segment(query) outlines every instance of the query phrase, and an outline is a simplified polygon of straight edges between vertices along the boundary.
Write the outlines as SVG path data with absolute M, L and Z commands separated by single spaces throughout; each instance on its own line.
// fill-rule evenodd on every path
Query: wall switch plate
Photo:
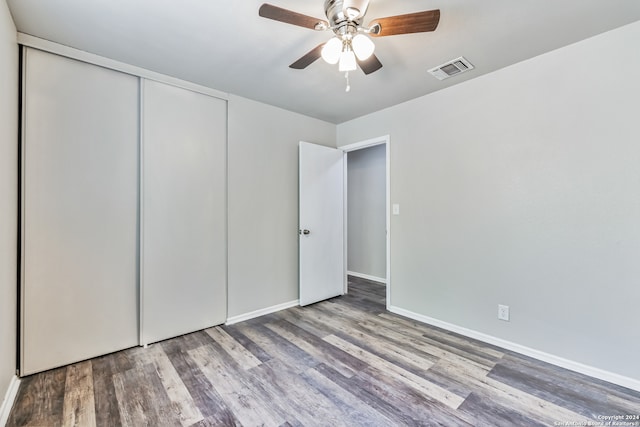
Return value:
M 498 305 L 498 319 L 500 320 L 509 321 L 510 314 L 509 311 L 509 306 L 505 305 Z
M 399 215 L 400 213 L 400 208 L 399 204 L 393 204 L 392 207 L 392 211 L 393 215 Z

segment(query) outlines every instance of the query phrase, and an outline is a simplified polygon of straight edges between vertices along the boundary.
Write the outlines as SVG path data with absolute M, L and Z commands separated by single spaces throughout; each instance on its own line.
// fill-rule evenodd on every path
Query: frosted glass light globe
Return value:
M 364 34 L 358 34 L 353 38 L 352 43 L 353 50 L 360 61 L 365 60 L 369 58 L 373 53 L 375 48 L 375 44 Z
M 321 56 L 327 63 L 331 64 L 335 64 L 339 61 L 343 45 L 342 40 L 336 37 L 332 37 L 324 46 L 321 51 Z
M 341 53 L 339 61 L 339 71 L 342 72 L 355 70 L 357 68 L 356 64 L 356 60 L 353 50 L 346 50 Z

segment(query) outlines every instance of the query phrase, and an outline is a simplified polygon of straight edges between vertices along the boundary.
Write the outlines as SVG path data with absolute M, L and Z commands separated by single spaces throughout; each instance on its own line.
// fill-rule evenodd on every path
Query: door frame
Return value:
M 338 147 L 343 152 L 344 160 L 344 240 L 344 292 L 347 293 L 348 289 L 348 283 L 347 274 L 348 266 L 347 262 L 348 252 L 348 188 L 348 175 L 347 154 L 351 152 L 379 145 L 385 145 L 385 159 L 386 191 L 386 212 L 385 216 L 386 220 L 386 306 L 387 311 L 391 305 L 391 233 L 390 214 L 391 210 L 390 201 L 390 135 L 381 136 Z

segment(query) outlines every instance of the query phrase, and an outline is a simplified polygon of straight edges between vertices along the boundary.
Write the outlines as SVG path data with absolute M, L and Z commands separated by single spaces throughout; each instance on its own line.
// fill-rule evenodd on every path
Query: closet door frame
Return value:
M 138 78 L 138 118 L 139 124 L 143 111 L 143 83 L 145 79 L 152 80 L 213 97 L 228 102 L 229 97 L 227 93 L 165 75 L 59 44 L 23 33 L 17 33 L 17 41 L 19 45 L 21 54 L 21 97 L 24 101 L 26 68 L 24 64 L 27 49 L 34 49 L 42 51 L 133 76 Z M 16 348 L 17 373 L 21 376 L 31 374 L 24 369 L 24 341 L 22 333 L 24 322 L 24 308 L 23 310 L 25 268 L 24 263 L 24 254 L 25 246 L 22 240 L 25 230 L 25 221 L 23 217 L 25 210 L 24 184 L 25 172 L 25 149 L 24 145 L 25 131 L 25 104 L 23 100 L 21 107 L 20 144 L 20 176 L 19 203 L 20 209 L 19 218 L 20 224 L 19 259 L 19 270 L 20 280 L 18 286 L 18 328 Z M 147 342 L 143 340 L 143 326 L 142 299 L 144 295 L 143 278 L 141 269 L 142 243 L 142 227 L 141 220 L 144 208 L 141 201 L 143 195 L 141 166 L 143 162 L 142 143 L 144 135 L 140 124 L 137 131 L 138 144 L 138 179 L 137 183 L 138 201 L 137 264 L 137 296 L 136 303 L 138 308 L 137 325 L 137 341 L 134 345 L 146 346 Z M 227 284 L 225 279 L 225 321 L 226 315 Z M 227 225 L 225 220 L 225 250 L 227 246 L 226 233 Z M 225 211 L 227 201 L 225 195 Z M 227 273 L 225 269 L 225 278 Z

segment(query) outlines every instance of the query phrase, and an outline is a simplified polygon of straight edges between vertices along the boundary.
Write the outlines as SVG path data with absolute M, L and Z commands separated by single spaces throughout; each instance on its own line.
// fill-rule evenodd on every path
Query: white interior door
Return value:
M 343 294 L 345 289 L 344 250 L 344 156 L 341 150 L 300 141 L 299 152 L 299 266 L 300 271 L 299 294 L 300 305 L 306 305 Z

